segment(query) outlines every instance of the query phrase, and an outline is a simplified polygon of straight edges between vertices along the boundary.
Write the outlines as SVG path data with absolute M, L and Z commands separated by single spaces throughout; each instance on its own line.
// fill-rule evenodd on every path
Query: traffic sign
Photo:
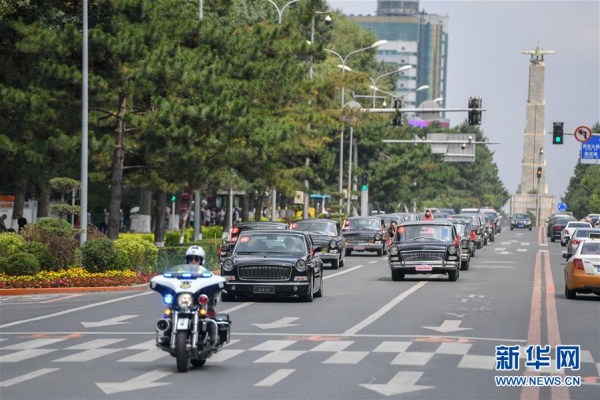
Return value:
M 590 140 L 592 136 L 592 132 L 590 128 L 586 126 L 580 126 L 575 129 L 574 134 L 575 138 L 580 142 L 584 143 L 589 141 Z
M 564 202 L 559 202 L 557 205 L 557 210 L 563 212 L 567 211 L 568 207 L 566 203 Z
M 580 158 L 580 162 L 584 164 L 600 164 L 600 135 L 591 135 L 590 139 L 586 143 L 581 143 Z

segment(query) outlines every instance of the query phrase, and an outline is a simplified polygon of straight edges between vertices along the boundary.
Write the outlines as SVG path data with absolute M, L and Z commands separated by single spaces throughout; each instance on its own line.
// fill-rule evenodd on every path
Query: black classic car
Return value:
M 236 295 L 257 296 L 289 296 L 298 295 L 301 301 L 310 302 L 316 297 L 322 297 L 323 273 L 323 263 L 319 255 L 321 248 L 314 244 L 309 234 L 303 231 L 283 230 L 252 230 L 242 232 L 228 256 L 221 261 L 221 274 L 226 280 L 225 288 L 221 295 L 222 301 L 234 301 Z
M 345 220 L 342 230 L 342 234 L 346 243 L 345 255 L 350 255 L 352 251 L 375 251 L 379 257 L 388 251 L 385 245 L 386 239 L 386 235 L 384 223 L 380 217 L 352 217 Z
M 240 223 L 233 225 L 230 231 L 228 236 L 221 245 L 218 250 L 218 254 L 220 259 L 228 255 L 228 253 L 233 247 L 238 238 L 240 233 L 245 231 L 252 230 L 281 229 L 288 229 L 287 224 L 278 222 L 262 221 L 254 221 L 248 222 Z
M 289 226 L 293 230 L 298 230 L 308 232 L 312 239 L 315 245 L 321 247 L 320 258 L 325 263 L 330 263 L 333 269 L 344 266 L 345 258 L 345 250 L 346 248 L 345 241 L 341 233 L 340 225 L 337 221 L 328 219 L 306 219 L 294 222 Z
M 461 220 L 466 219 L 471 222 L 472 229 L 475 233 L 475 244 L 477 249 L 481 249 L 487 242 L 486 228 L 482 221 L 483 217 L 479 215 L 473 214 L 466 214 L 457 214 L 448 216 L 447 219 L 451 221 L 457 220 Z
M 513 215 L 510 221 L 510 230 L 517 228 L 527 229 L 531 231 L 532 229 L 532 220 L 530 215 L 525 213 L 518 213 Z
M 462 259 L 462 250 L 460 240 L 453 222 L 445 220 L 425 220 L 416 222 L 406 222 L 399 225 L 395 241 L 389 248 L 388 262 L 390 267 L 392 280 L 396 281 L 403 280 L 406 274 L 447 274 L 450 281 L 458 280 Z
M 462 251 L 461 266 L 461 270 L 468 270 L 470 265 L 470 260 L 475 254 L 475 244 L 472 239 L 470 222 L 466 221 L 459 221 L 455 220 L 451 222 L 453 222 L 455 226 L 461 242 Z

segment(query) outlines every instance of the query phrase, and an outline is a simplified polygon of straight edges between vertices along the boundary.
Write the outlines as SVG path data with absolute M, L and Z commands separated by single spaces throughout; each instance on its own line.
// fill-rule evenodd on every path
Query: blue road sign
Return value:
M 580 157 L 581 163 L 588 164 L 600 164 L 600 135 L 592 135 L 590 139 L 586 142 L 581 144 Z
M 566 203 L 562 202 L 559 202 L 557 205 L 557 210 L 563 212 L 567 211 L 568 207 Z

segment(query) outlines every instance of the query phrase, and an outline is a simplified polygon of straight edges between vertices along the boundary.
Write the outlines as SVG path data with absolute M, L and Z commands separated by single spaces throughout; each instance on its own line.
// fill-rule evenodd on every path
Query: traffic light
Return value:
M 553 125 L 553 139 L 552 143 L 562 145 L 563 143 L 563 138 L 564 132 L 563 128 L 564 124 L 563 122 L 554 122 Z
M 479 110 L 482 106 L 482 97 L 470 97 L 468 103 L 468 108 L 470 109 L 468 112 L 468 121 L 469 125 L 481 125 L 482 112 Z
M 176 196 L 174 193 L 171 197 L 171 202 L 175 202 L 176 200 Z
M 368 189 L 368 174 L 367 172 L 363 172 L 362 174 L 361 189 L 363 191 L 367 191 Z
M 394 97 L 392 101 L 392 107 L 396 110 L 396 114 L 393 118 L 391 122 L 392 127 L 393 126 L 403 126 L 404 124 L 402 116 L 402 112 L 399 110 L 403 108 L 403 100 L 402 98 Z
M 538 179 L 542 177 L 542 167 L 538 167 L 537 170 L 536 174 Z

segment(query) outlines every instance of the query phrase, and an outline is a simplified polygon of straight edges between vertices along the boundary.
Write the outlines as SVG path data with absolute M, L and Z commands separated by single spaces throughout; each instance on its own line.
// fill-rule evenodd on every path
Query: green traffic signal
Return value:
M 362 186 L 362 191 L 367 191 L 368 189 L 368 185 L 364 184 Z
M 563 144 L 564 127 L 564 123 L 562 122 L 554 122 L 553 125 L 553 142 L 551 143 L 561 145 Z
M 171 198 L 171 202 L 175 202 L 176 200 L 176 195 L 172 195 Z

